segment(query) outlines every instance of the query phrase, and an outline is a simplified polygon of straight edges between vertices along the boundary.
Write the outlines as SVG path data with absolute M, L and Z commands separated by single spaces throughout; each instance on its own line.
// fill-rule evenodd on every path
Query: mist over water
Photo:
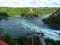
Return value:
M 32 18 L 29 18 L 17 16 L 8 17 L 10 18 L 8 20 L 4 20 L 0 21 L 0 28 L 3 28 L 4 30 L 3 34 L 9 33 L 11 35 L 15 37 L 19 37 L 20 35 L 24 35 L 29 32 L 43 32 L 45 34 L 44 38 L 48 38 L 56 40 L 60 40 L 60 34 L 59 36 L 60 32 L 60 31 L 55 29 L 52 27 L 42 22 L 42 19 L 50 15 L 45 15 L 41 16 Z

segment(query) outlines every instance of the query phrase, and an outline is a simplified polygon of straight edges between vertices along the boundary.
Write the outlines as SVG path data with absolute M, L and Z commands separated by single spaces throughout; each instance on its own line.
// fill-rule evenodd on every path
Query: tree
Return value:
M 17 40 L 8 34 L 4 34 L 6 35 L 2 36 L 2 40 L 3 40 L 9 44 L 12 45 L 20 45 Z

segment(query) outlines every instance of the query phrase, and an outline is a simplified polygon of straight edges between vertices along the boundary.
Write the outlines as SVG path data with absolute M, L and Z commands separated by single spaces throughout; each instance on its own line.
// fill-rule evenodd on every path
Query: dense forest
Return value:
M 35 8 L 29 8 L 31 7 L 27 8 L 18 8 L 6 7 L 0 7 L 0 14 L 1 12 L 6 13 L 10 16 L 12 16 L 16 15 L 14 16 L 18 15 L 25 14 L 29 16 L 31 13 L 39 15 L 42 15 L 52 13 L 58 9 L 54 7 L 52 8 L 45 7 Z
M 42 20 L 46 23 L 47 23 L 52 26 L 58 29 L 60 29 L 60 9 L 56 9 L 58 10 L 56 11 L 51 15 L 48 17 Z
M 18 8 L 6 7 L 0 7 L 0 20 L 5 19 L 7 19 L 9 15 L 10 16 L 23 16 L 32 18 L 33 17 L 37 17 L 41 15 L 49 14 L 54 12 L 54 11 L 58 9 L 56 8 L 46 8 L 48 7 L 44 8 L 39 7 L 41 8 Z

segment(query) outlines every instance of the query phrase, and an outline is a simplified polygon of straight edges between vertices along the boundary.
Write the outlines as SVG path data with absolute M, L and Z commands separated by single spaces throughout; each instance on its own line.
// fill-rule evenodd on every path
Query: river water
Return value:
M 31 18 L 29 18 L 17 16 L 8 17 L 8 20 L 4 20 L 4 18 L 1 22 L 0 20 L 0 29 L 1 27 L 4 31 L 3 32 L 3 34 L 5 34 L 7 33 L 14 37 L 19 37 L 20 35 L 24 35 L 29 32 L 43 32 L 45 34 L 44 38 L 49 38 L 55 40 L 60 40 L 60 34 L 59 36 L 60 32 L 60 31 L 56 29 L 55 29 L 47 24 L 43 23 L 42 19 L 48 17 L 50 15 L 42 15 L 42 16 Z

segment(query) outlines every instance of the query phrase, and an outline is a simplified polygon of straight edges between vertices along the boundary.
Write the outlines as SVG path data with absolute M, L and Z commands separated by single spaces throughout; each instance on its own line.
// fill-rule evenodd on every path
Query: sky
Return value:
M 1 6 L 6 7 L 60 7 L 60 0 L 0 0 L 0 8 Z

